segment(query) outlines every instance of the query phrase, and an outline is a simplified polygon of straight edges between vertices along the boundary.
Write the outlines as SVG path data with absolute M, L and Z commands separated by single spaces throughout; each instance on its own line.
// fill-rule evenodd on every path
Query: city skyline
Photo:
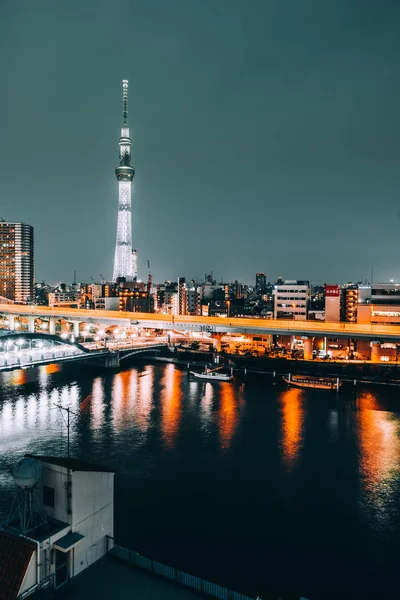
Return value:
M 37 15 L 33 7 L 10 7 L 3 11 L 0 28 L 4 45 L 14 49 L 4 71 L 0 123 L 4 134 L 1 149 L 0 217 L 33 225 L 36 233 L 36 280 L 70 281 L 76 268 L 79 281 L 86 281 L 103 273 L 111 280 L 116 223 L 114 166 L 120 81 L 125 77 L 131 82 L 135 176 L 133 240 L 139 256 L 139 276 L 144 279 L 149 258 L 155 282 L 181 277 L 199 277 L 213 269 L 218 279 L 252 282 L 257 271 L 265 271 L 271 281 L 279 277 L 305 278 L 316 283 L 369 279 L 373 267 L 375 280 L 400 279 L 397 256 L 400 141 L 397 102 L 399 87 L 398 30 L 399 5 L 389 4 L 384 11 L 374 2 L 306 2 L 299 8 L 252 3 L 252 12 L 238 2 L 206 3 L 206 10 L 175 0 L 167 8 L 159 1 L 154 12 L 137 2 L 127 8 L 123 25 L 115 17 L 115 8 L 101 2 L 94 17 L 88 3 L 83 3 L 78 14 L 73 6 L 62 6 L 62 17 L 49 2 L 48 9 Z M 21 138 L 24 142 L 24 170 L 20 169 Z M 121 53 L 120 39 L 127 45 Z

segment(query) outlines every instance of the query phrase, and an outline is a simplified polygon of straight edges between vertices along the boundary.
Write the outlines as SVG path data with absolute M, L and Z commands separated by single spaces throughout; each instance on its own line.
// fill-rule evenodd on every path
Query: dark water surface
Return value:
M 291 598 L 302 594 L 312 599 L 398 598 L 400 481 L 400 392 L 397 388 L 361 387 L 355 397 L 350 389 L 336 392 L 288 389 L 281 383 L 273 387 L 268 377 L 253 377 L 246 382 L 206 384 L 190 380 L 185 371 L 171 364 L 165 365 L 141 363 L 120 373 L 88 371 L 76 366 L 52 366 L 0 375 L 0 517 L 6 516 L 13 493 L 11 467 L 25 453 L 60 454 L 66 451 L 66 426 L 55 402 L 71 407 L 76 413 L 71 426 L 71 454 L 116 469 L 115 530 L 117 541 L 181 568 L 267 600 L 275 597 Z

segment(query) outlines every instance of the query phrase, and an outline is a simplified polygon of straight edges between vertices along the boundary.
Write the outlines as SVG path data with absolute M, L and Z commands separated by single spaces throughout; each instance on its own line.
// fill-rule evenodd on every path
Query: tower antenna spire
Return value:
M 123 127 L 127 127 L 128 125 L 128 80 L 124 80 L 122 81 L 123 87 L 123 119 L 122 123 Z
M 115 170 L 119 188 L 118 199 L 118 216 L 116 245 L 114 258 L 113 281 L 121 277 L 131 277 L 134 275 L 133 271 L 132 248 L 132 227 L 131 204 L 131 184 L 135 174 L 135 170 L 131 164 L 131 142 L 128 124 L 128 81 L 123 79 L 123 108 L 121 132 L 121 136 L 119 140 L 119 164 Z

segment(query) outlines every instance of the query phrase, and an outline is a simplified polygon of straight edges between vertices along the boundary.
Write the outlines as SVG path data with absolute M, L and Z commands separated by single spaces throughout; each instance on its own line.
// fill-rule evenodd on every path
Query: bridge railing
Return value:
M 84 353 L 77 348 L 72 347 L 70 348 L 67 347 L 62 349 L 40 350 L 33 351 L 29 350 L 20 352 L 8 352 L 10 353 L 2 352 L 0 354 L 0 366 L 25 366 L 39 364 L 44 361 L 53 360 L 58 360 L 61 358 L 65 358 L 78 355 L 83 355 Z
M 145 556 L 134 550 L 115 544 L 113 539 L 107 536 L 107 549 L 110 555 L 114 556 L 121 560 L 141 569 L 151 572 L 155 575 L 166 579 L 186 588 L 219 600 L 255 600 L 253 598 L 220 585 L 201 578 L 161 562 L 157 561 Z

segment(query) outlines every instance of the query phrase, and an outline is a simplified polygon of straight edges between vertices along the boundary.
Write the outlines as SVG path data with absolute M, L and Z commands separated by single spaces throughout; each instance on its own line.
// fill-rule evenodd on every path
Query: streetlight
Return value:
M 230 316 L 230 307 L 231 301 L 229 300 L 227 300 L 227 316 L 228 320 Z
M 292 304 L 293 312 L 292 310 L 293 314 L 293 320 L 295 320 L 295 312 L 296 304 Z

